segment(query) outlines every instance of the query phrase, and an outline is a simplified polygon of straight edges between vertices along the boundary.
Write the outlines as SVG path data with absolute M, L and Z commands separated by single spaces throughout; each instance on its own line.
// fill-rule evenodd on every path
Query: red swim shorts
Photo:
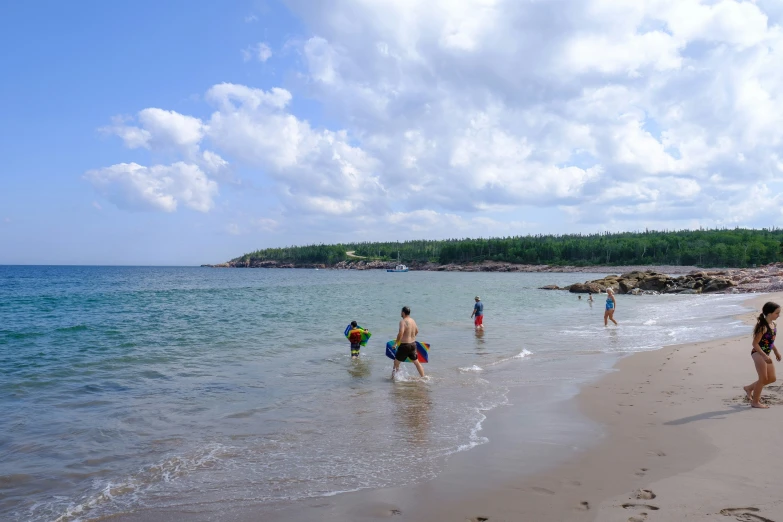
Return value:
M 474 324 L 475 326 L 479 326 L 483 325 L 483 315 L 476 315 L 474 319 Z

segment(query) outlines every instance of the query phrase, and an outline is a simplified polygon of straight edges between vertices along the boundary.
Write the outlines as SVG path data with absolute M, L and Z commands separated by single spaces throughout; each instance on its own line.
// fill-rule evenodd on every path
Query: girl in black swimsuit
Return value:
M 754 329 L 753 346 L 751 353 L 758 376 L 758 380 L 744 388 L 753 408 L 769 408 L 760 402 L 761 394 L 764 386 L 773 383 L 776 379 L 775 368 L 772 360 L 769 355 L 773 350 L 777 360 L 781 362 L 781 355 L 775 346 L 776 328 L 775 320 L 779 317 L 781 310 L 778 304 L 768 301 L 763 307 Z

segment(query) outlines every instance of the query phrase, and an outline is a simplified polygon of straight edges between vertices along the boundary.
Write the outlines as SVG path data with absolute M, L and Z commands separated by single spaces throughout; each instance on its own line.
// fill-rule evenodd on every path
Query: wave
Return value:
M 138 499 L 139 494 L 160 483 L 167 483 L 188 475 L 198 470 L 212 465 L 219 460 L 226 449 L 223 445 L 213 444 L 197 454 L 186 456 L 172 456 L 160 462 L 141 469 L 138 473 L 119 481 L 110 481 L 103 484 L 99 491 L 66 508 L 64 513 L 55 518 L 55 522 L 76 522 L 88 515 L 95 516 L 94 512 L 104 506 L 118 502 L 125 503 Z
M 476 365 L 472 365 L 474 366 L 467 367 L 463 367 L 459 368 L 459 371 L 464 372 L 479 372 L 484 370 L 480 367 Z
M 83 324 L 79 324 L 74 326 L 58 328 L 57 327 L 56 331 L 65 333 L 70 332 L 77 332 L 84 331 L 88 330 L 88 326 Z

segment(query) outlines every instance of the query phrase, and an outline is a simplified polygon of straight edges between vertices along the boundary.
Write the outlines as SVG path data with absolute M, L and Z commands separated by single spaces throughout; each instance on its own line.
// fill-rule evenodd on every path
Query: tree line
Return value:
M 472 238 L 441 240 L 418 240 L 399 242 L 371 242 L 261 249 L 231 261 L 237 262 L 256 261 L 275 261 L 283 263 L 333 265 L 341 261 L 356 259 L 347 255 L 360 256 L 366 260 L 399 261 L 408 264 L 426 263 L 449 264 L 461 264 L 493 261 L 528 264 L 588 266 L 593 265 L 692 265 L 703 267 L 745 267 L 783 261 L 783 230 L 779 229 L 714 229 L 587 234 L 537 235 L 486 238 Z

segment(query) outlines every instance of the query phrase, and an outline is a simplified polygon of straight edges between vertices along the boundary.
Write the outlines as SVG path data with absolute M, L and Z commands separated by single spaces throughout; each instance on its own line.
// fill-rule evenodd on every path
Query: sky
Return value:
M 712 227 L 772 227 L 783 222 L 783 4 L 780 0 L 297 0 L 62 2 L 0 2 L 0 7 L 0 171 L 0 264 L 194 265 L 221 262 L 260 248 L 300 244 Z

